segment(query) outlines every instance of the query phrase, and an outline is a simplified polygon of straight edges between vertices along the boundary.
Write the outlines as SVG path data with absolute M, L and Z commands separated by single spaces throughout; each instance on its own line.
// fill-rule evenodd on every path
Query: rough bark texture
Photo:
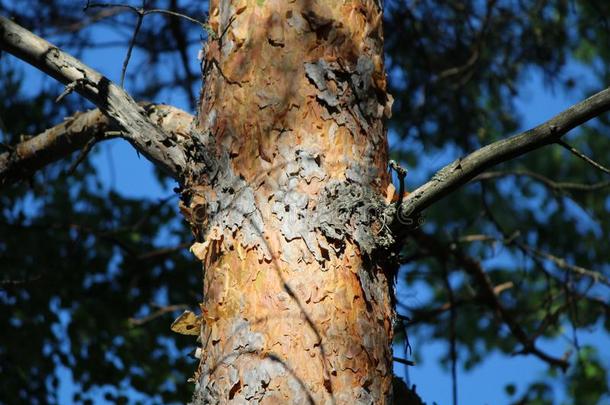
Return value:
M 193 403 L 251 403 L 382 404 L 391 402 L 392 368 L 392 310 L 391 277 L 395 264 L 392 256 L 394 241 L 383 216 L 389 180 L 387 173 L 387 143 L 383 120 L 390 113 L 391 99 L 386 93 L 382 51 L 381 9 L 378 1 L 237 0 L 210 2 L 210 25 L 218 36 L 208 42 L 203 52 L 202 70 L 205 81 L 190 159 L 192 164 L 182 191 L 182 209 L 199 240 L 191 249 L 204 265 L 204 294 L 201 337 L 202 353 Z

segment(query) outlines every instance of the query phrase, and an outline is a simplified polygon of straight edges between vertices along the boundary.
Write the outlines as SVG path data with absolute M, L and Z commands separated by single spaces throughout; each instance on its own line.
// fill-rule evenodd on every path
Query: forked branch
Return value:
M 59 124 L 35 136 L 16 145 L 10 150 L 0 154 L 0 187 L 16 181 L 26 179 L 35 172 L 48 164 L 67 157 L 72 153 L 92 143 L 116 137 L 120 128 L 98 109 L 83 113 L 78 113 Z M 143 107 L 145 116 L 162 128 L 164 132 L 178 138 L 188 136 L 188 130 L 193 117 L 189 114 L 172 106 L 144 103 L 139 105 Z
M 110 117 L 125 138 L 147 158 L 173 176 L 178 177 L 186 166 L 186 159 L 180 140 L 165 132 L 158 126 L 149 120 L 141 107 L 121 88 L 102 75 L 43 39 L 4 17 L 0 17 L 0 48 L 23 60 L 58 80 L 66 85 L 66 92 L 75 91 L 95 104 L 102 112 Z

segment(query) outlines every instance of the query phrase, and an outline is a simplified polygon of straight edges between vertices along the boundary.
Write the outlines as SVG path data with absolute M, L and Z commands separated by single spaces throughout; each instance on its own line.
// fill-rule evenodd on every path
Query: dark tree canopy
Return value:
M 0 201 L 0 403 L 57 403 L 58 374 L 70 372 L 83 402 L 104 395 L 111 401 L 126 403 L 140 397 L 144 403 L 186 402 L 191 393 L 180 390 L 196 363 L 187 357 L 193 340 L 170 332 L 169 324 L 183 308 L 200 300 L 200 269 L 186 248 L 193 238 L 178 214 L 177 201 L 170 191 L 164 200 L 130 198 L 108 189 L 89 157 L 74 167 L 78 152 L 69 159 L 50 165 L 25 181 L 2 188 Z M 551 387 L 563 378 L 561 368 L 567 366 L 566 390 L 571 402 L 592 404 L 609 397 L 608 361 L 599 357 L 597 347 L 579 345 L 578 331 L 595 328 L 604 334 L 610 329 L 610 244 L 605 236 L 610 227 L 610 176 L 556 144 L 494 168 L 427 210 L 424 225 L 409 236 L 399 281 L 430 290 L 430 301 L 410 300 L 408 291 L 399 291 L 397 311 L 407 317 L 408 335 L 447 343 L 446 366 L 455 359 L 468 369 L 478 366 L 492 352 L 535 356 L 549 365 L 549 372 L 522 392 L 507 386 L 507 403 L 556 404 Z M 424 156 L 442 153 L 455 159 L 523 128 L 515 103 L 532 73 L 541 74 L 548 87 L 583 97 L 606 86 L 610 78 L 610 3 L 604 0 L 487 0 L 483 1 L 385 0 L 386 55 L 394 106 L 390 127 L 394 142 L 393 156 L 412 172 L 412 177 L 426 181 L 438 168 L 424 167 Z M 193 110 L 201 83 L 197 52 L 208 36 L 201 26 L 181 17 L 154 12 L 146 15 L 134 41 L 134 53 L 126 72 L 125 85 L 135 100 L 165 102 L 172 95 L 186 101 L 180 107 Z M 136 26 L 137 14 L 128 7 L 96 7 L 95 2 L 51 0 L 0 1 L 0 13 L 82 58 L 92 49 L 110 49 L 124 56 Z M 25 71 L 23 63 L 4 53 L 0 58 L 0 147 L 9 150 L 25 136 L 38 134 L 74 112 L 92 107 L 77 96 L 54 101 L 64 88 L 48 78 L 39 86 L 28 83 L 35 74 Z M 565 141 L 607 167 L 610 144 L 608 115 L 603 115 L 566 136 Z M 144 8 L 172 11 L 205 22 L 207 5 L 200 1 L 148 0 Z M 567 335 L 572 353 L 554 353 L 539 342 L 563 340 Z M 158 181 L 171 190 L 173 183 L 158 172 Z M 576 76 L 569 67 L 577 64 L 588 77 Z M 141 8 L 141 1 L 121 3 Z M 498 294 L 490 298 L 489 286 Z M 95 146 L 88 157 L 100 152 Z

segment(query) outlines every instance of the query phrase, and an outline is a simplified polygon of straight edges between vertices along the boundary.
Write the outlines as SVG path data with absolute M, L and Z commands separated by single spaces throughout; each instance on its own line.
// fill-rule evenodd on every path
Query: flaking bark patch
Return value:
M 358 183 L 331 181 L 324 189 L 317 207 L 317 211 L 314 222 L 316 228 L 320 229 L 325 236 L 332 240 L 341 240 L 347 237 L 353 240 L 360 248 L 365 255 L 372 256 L 376 250 L 388 250 L 394 245 L 395 241 L 391 231 L 386 224 L 390 223 L 391 218 L 385 218 L 384 214 L 386 207 L 385 201 L 368 187 L 364 187 Z
M 211 0 L 210 23 L 219 36 L 206 44 L 202 64 L 205 83 L 201 96 L 200 115 L 194 130 L 188 180 L 183 187 L 182 207 L 199 240 L 192 250 L 205 265 L 203 311 L 207 317 L 201 334 L 202 354 L 194 403 L 311 403 L 320 404 L 387 403 L 391 391 L 392 335 L 391 277 L 394 240 L 387 226 L 385 194 L 389 180 L 387 172 L 387 146 L 384 122 L 390 99 L 385 92 L 379 7 L 371 0 L 339 1 L 305 0 Z M 197 228 L 196 219 L 204 217 Z
M 213 145 L 214 137 L 203 137 L 205 144 L 201 141 L 197 146 L 197 151 L 192 153 L 192 158 L 205 162 L 207 176 L 203 178 L 193 175 L 190 181 L 196 183 L 203 183 L 204 186 L 189 186 L 182 193 L 183 212 L 193 227 L 203 227 L 201 242 L 206 242 L 208 229 L 222 230 L 223 236 L 222 240 L 226 248 L 233 246 L 236 232 L 239 231 L 241 235 L 240 243 L 247 248 L 257 247 L 265 258 L 270 259 L 269 253 L 263 240 L 264 228 L 263 220 L 258 209 L 253 189 L 243 178 L 235 174 L 231 167 L 229 153 L 223 150 L 218 153 Z M 207 245 L 197 245 L 198 257 L 205 257 L 206 253 L 202 248 L 209 246 L 209 240 Z M 220 240 L 217 234 L 212 236 L 216 240 Z M 203 138 L 193 136 L 196 140 Z
M 318 90 L 316 96 L 327 108 L 325 119 L 333 119 L 337 124 L 346 126 L 354 136 L 357 132 L 357 124 L 367 132 L 371 120 L 390 116 L 393 99 L 382 89 L 377 86 L 374 79 L 376 72 L 375 61 L 370 57 L 362 54 L 358 59 L 355 67 L 351 69 L 336 62 L 330 62 L 323 59 L 305 63 L 305 72 L 310 81 Z M 351 115 L 346 115 L 340 112 L 347 109 L 351 111 Z

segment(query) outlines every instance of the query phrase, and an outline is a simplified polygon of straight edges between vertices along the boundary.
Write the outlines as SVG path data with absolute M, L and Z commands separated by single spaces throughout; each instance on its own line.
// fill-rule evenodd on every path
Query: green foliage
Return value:
M 604 365 L 600 360 L 594 347 L 586 346 L 578 353 L 578 360 L 574 368 L 568 377 L 568 390 L 575 404 L 597 404 L 603 396 L 608 394 L 609 390 L 609 384 L 608 373 Z
M 192 348 L 193 341 L 176 337 L 168 329 L 173 317 L 170 313 L 139 326 L 128 321 L 155 312 L 156 306 L 171 303 L 196 303 L 200 298 L 199 267 L 182 252 L 145 259 L 138 256 L 158 249 L 156 241 L 160 236 L 183 240 L 189 237 L 181 227 L 167 228 L 178 219 L 174 199 L 165 202 L 133 200 L 86 186 L 86 178 L 95 174 L 95 168 L 85 162 L 68 180 L 62 173 L 42 184 L 33 179 L 33 193 L 17 191 L 0 196 L 2 208 L 0 266 L 3 270 L 0 297 L 0 324 L 4 325 L 0 353 L 3 377 L 0 381 L 0 397 L 7 398 L 18 394 L 19 402 L 36 403 L 53 403 L 57 402 L 58 366 L 69 369 L 76 384 L 79 400 L 94 400 L 101 387 L 113 387 L 107 396 L 133 395 L 132 389 L 150 396 L 144 403 L 167 403 L 188 398 L 188 392 L 175 390 L 176 385 L 183 386 L 195 364 L 185 356 Z

